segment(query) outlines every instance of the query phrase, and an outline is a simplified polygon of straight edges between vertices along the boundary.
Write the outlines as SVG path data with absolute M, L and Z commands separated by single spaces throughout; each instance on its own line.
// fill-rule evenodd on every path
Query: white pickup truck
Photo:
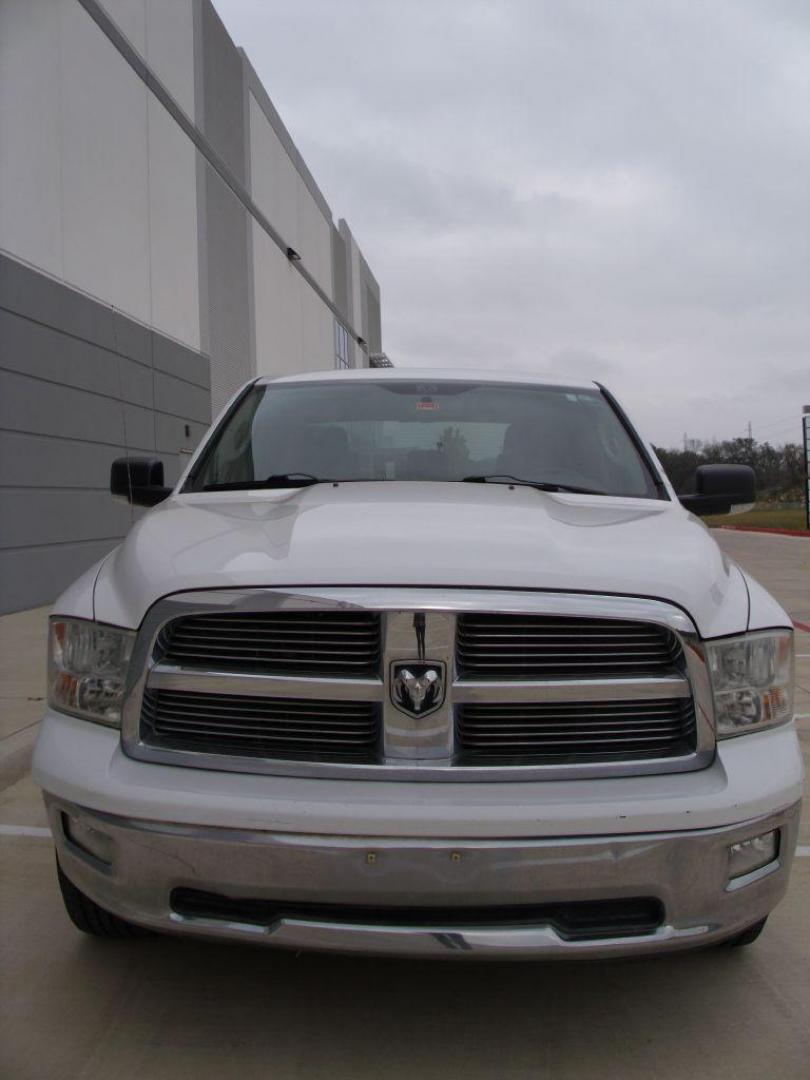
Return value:
M 426 957 L 523 958 L 640 954 L 754 939 L 786 890 L 796 839 L 804 772 L 792 718 L 792 621 L 766 591 L 724 555 L 697 516 L 753 501 L 753 473 L 744 467 L 708 466 L 698 470 L 695 495 L 677 497 L 648 445 L 603 386 L 528 375 L 398 369 L 256 379 L 236 396 L 202 443 L 174 491 L 164 487 L 160 462 L 125 458 L 112 465 L 112 493 L 151 507 L 121 545 L 62 594 L 51 617 L 47 708 L 33 769 L 46 799 L 66 909 L 79 929 L 107 938 L 154 930 L 289 947 Z

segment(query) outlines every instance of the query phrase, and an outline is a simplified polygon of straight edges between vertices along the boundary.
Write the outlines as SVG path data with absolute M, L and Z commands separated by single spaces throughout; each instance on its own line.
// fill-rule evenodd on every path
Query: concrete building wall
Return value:
M 122 537 L 138 512 L 113 501 L 107 491 L 109 464 L 127 451 L 159 456 L 172 482 L 215 413 L 238 386 L 254 375 L 367 363 L 368 317 L 353 299 L 352 278 L 365 281 L 362 256 L 353 239 L 340 256 L 328 205 L 244 53 L 234 45 L 209 0 L 0 0 L 0 612 L 45 603 Z
M 169 481 L 177 480 L 182 460 L 179 450 L 195 446 L 210 420 L 209 364 L 206 357 L 8 256 L 0 255 L 0 580 L 4 612 L 49 603 L 64 586 L 124 537 L 137 512 L 109 497 L 110 461 L 129 452 L 161 458 Z
M 248 62 L 249 165 L 251 194 L 257 206 L 300 257 L 300 263 L 322 291 L 334 302 L 332 255 L 332 218 L 328 205 L 292 142 L 290 136 Z M 333 323 L 335 315 L 305 282 L 280 247 L 255 222 L 253 232 L 254 303 L 256 334 L 256 367 L 260 373 L 328 368 L 335 365 Z
M 368 353 L 373 354 L 380 353 L 382 349 L 380 294 L 379 286 L 371 270 L 362 253 L 358 253 L 360 283 L 362 296 L 361 311 L 361 317 L 364 337 L 368 345 Z
M 287 374 L 304 369 L 303 344 L 300 331 L 302 316 L 302 295 L 304 284 L 288 260 L 255 221 L 252 226 L 254 261 L 254 305 L 255 309 L 257 370 L 261 372 L 275 372 Z
M 340 271 L 345 271 L 345 301 L 348 318 L 357 329 L 364 344 L 360 347 L 356 341 L 352 343 L 353 366 L 368 366 L 368 355 L 382 352 L 380 288 L 346 221 L 342 218 L 339 223 L 337 239 L 333 244 L 333 258 L 340 263 Z
M 0 129 L 2 156 L 0 175 L 0 245 L 7 252 L 187 344 L 199 349 L 199 311 L 197 267 L 196 187 L 194 149 L 85 10 L 74 0 L 4 0 L 0 10 Z

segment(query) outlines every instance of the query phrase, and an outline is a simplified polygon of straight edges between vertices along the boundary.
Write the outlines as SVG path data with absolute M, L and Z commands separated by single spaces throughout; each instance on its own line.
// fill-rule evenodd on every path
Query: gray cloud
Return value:
M 331 204 L 350 220 L 383 288 L 385 346 L 398 365 L 435 363 L 525 369 L 604 378 L 655 441 L 674 445 L 683 434 L 724 437 L 743 432 L 749 418 L 762 438 L 794 438 L 801 405 L 810 402 L 810 6 L 803 0 L 716 0 L 710 5 L 671 0 L 538 0 L 275 0 L 215 0 L 235 41 L 244 45 Z

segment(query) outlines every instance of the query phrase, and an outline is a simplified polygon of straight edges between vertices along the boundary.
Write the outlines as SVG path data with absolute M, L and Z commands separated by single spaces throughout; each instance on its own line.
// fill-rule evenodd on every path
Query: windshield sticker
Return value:
M 439 404 L 427 398 L 422 398 L 417 404 L 416 406 L 418 410 L 439 410 Z

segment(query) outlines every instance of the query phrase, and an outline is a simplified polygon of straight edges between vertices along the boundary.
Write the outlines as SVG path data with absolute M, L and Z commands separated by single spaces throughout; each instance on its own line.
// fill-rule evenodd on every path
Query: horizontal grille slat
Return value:
M 326 740 L 333 739 L 349 742 L 372 738 L 367 727 L 348 729 L 323 728 L 316 725 L 310 728 L 294 725 L 272 725 L 272 737 L 290 739 L 300 736 L 302 740 L 307 739 Z M 226 729 L 223 723 L 210 719 L 201 719 L 197 724 L 181 723 L 169 717 L 160 717 L 161 731 L 171 730 L 180 735 L 192 737 L 201 733 L 216 734 Z M 247 737 L 264 737 L 268 730 L 267 725 L 248 725 L 228 723 L 227 728 L 228 737 L 236 737 L 240 735 Z
M 509 758 L 515 764 L 544 763 L 570 763 L 582 760 L 614 760 L 680 756 L 694 751 L 696 735 L 694 707 L 690 699 L 676 698 L 668 701 L 640 702 L 614 702 L 608 706 L 586 703 L 546 704 L 469 704 L 458 707 L 456 723 L 457 746 L 460 763 L 502 764 Z
M 309 747 L 325 750 L 344 747 L 352 751 L 372 744 L 373 740 L 369 737 L 365 739 L 342 738 L 332 735 L 281 734 L 275 733 L 272 742 L 272 747 L 298 749 Z M 245 744 L 251 748 L 262 741 L 261 735 L 243 731 L 229 731 L 228 738 L 234 748 L 233 752 L 239 753 Z M 198 737 L 217 739 L 219 732 L 215 729 L 203 729 L 197 733 Z M 165 731 L 167 735 L 176 735 L 184 738 L 187 733 L 183 731 L 176 731 L 172 726 L 167 726 Z
M 638 713 L 643 719 L 655 713 L 669 715 L 672 707 L 670 699 L 637 700 L 601 702 L 548 702 L 539 697 L 536 701 L 519 702 L 486 703 L 488 717 L 496 717 L 501 713 L 505 716 L 519 715 L 523 713 L 528 717 L 533 717 L 537 707 L 542 707 L 546 715 L 565 717 L 573 707 L 577 712 L 587 706 L 590 717 L 609 717 L 617 715 L 628 718 Z
M 379 756 L 380 730 L 380 712 L 378 704 L 363 702 L 340 702 L 275 698 L 247 698 L 236 695 L 203 694 L 181 691 L 147 690 L 144 696 L 141 719 L 142 732 L 152 744 L 167 748 L 214 754 L 261 756 L 323 761 L 376 762 Z
M 607 743 L 611 746 L 625 742 L 636 742 L 640 739 L 637 733 L 596 732 L 588 736 L 584 734 L 561 733 L 555 734 L 547 730 L 538 732 L 523 732 L 519 734 L 511 732 L 501 732 L 477 736 L 475 740 L 478 745 L 552 746 L 563 745 L 580 746 L 586 742 L 595 743 Z M 655 733 L 645 732 L 643 738 L 645 743 L 664 742 L 671 739 L 671 733 L 660 734 L 657 728 Z
M 665 726 L 659 725 L 644 726 L 643 730 L 634 727 L 612 726 L 597 727 L 585 725 L 562 727 L 555 725 L 498 725 L 497 733 L 483 725 L 476 728 L 465 724 L 465 736 L 468 741 L 472 741 L 520 739 L 525 736 L 532 738 L 552 738 L 561 740 L 573 736 L 581 740 L 610 738 L 624 736 L 631 738 L 646 738 L 653 735 L 667 737 L 680 734 L 684 730 L 680 723 Z
M 313 666 L 320 661 L 313 656 L 300 657 L 279 652 L 267 658 L 272 666 L 272 671 L 261 665 L 262 657 L 249 657 L 245 649 L 229 649 L 225 648 L 220 650 L 219 661 L 244 661 L 239 668 L 234 668 L 231 662 L 231 669 L 238 670 L 243 666 L 253 670 L 259 667 L 263 673 L 284 674 L 294 674 L 289 665 L 306 668 L 306 674 L 314 674 Z M 211 661 L 211 652 L 179 648 L 174 650 L 170 660 L 181 660 L 196 659 L 206 662 Z M 353 659 L 347 658 L 341 660 L 341 667 L 355 667 L 362 666 L 364 670 L 368 667 L 366 659 Z M 329 662 L 328 657 L 321 658 L 318 673 L 336 674 L 332 669 L 339 665 Z
M 282 647 L 292 651 L 304 649 L 311 646 L 339 651 L 351 649 L 360 651 L 368 649 L 370 643 L 374 644 L 377 634 L 367 634 L 361 638 L 357 635 L 348 635 L 343 639 L 334 636 L 328 637 L 320 636 L 315 633 L 304 635 L 262 633 L 258 630 L 253 636 L 229 631 L 218 631 L 214 640 L 218 640 L 232 648 L 245 645 L 269 648 Z M 186 631 L 179 631 L 174 634 L 174 645 L 197 646 L 202 636 L 198 633 L 193 634 Z
M 179 719 L 187 717 L 193 720 L 198 717 L 210 716 L 215 718 L 221 716 L 221 709 L 199 707 L 185 703 L 183 707 L 175 706 L 164 706 L 164 711 L 167 716 L 171 715 Z M 259 709 L 252 711 L 234 705 L 229 705 L 229 713 L 234 717 L 238 716 L 245 720 L 255 719 L 261 721 L 267 714 L 266 710 Z M 321 723 L 337 723 L 354 722 L 352 712 L 335 713 L 331 712 L 321 714 L 317 714 Z M 286 714 L 291 717 L 313 715 L 303 709 L 295 708 L 289 708 Z
M 472 613 L 459 615 L 456 649 L 457 667 L 462 679 L 484 679 L 491 678 L 524 680 L 558 678 L 621 678 L 639 674 L 670 673 L 681 655 L 678 640 L 669 629 L 653 624 L 617 619 Z
M 325 634 L 338 632 L 342 635 L 346 633 L 362 636 L 373 630 L 373 622 L 367 617 L 361 622 L 354 620 L 335 620 L 328 622 L 317 620 L 311 614 L 304 619 L 296 618 L 297 613 L 290 611 L 286 619 L 270 618 L 257 611 L 248 622 L 244 616 L 231 620 L 221 616 L 215 621 L 211 621 L 204 615 L 181 616 L 182 620 L 186 623 L 193 621 L 194 626 L 207 628 L 214 631 L 221 630 L 250 633 L 266 631 L 280 633 L 298 632 L 304 634 L 315 632 Z
M 595 640 L 619 638 L 624 640 L 655 639 L 657 635 L 648 627 L 635 628 L 620 627 L 609 630 L 603 627 L 588 626 L 587 620 L 583 619 L 584 626 L 577 628 L 573 626 L 561 627 L 544 623 L 540 625 L 520 624 L 497 627 L 476 624 L 473 630 L 462 628 L 460 635 L 462 637 L 474 632 L 475 636 L 488 636 L 495 640 L 520 636 L 528 632 L 534 634 L 544 634 L 555 639 L 575 639 L 586 636 Z M 534 618 L 543 619 L 542 615 Z
M 276 729 L 287 732 L 297 730 L 306 733 L 312 732 L 317 725 L 317 730 L 325 733 L 350 734 L 365 731 L 368 726 L 364 721 L 350 722 L 332 722 L 319 719 L 317 724 L 291 721 L 276 725 Z M 161 718 L 162 723 L 171 723 L 179 729 L 195 730 L 204 725 L 221 726 L 221 718 L 211 714 L 202 714 L 196 718 L 186 715 L 180 715 L 164 709 Z M 247 719 L 241 716 L 235 717 L 228 720 L 229 729 L 261 732 L 266 724 L 266 719 L 261 717 Z
M 381 661 L 381 622 L 379 612 L 345 612 L 225 613 L 188 615 L 174 620 L 165 627 L 158 639 L 157 653 L 161 661 L 217 670 L 254 672 L 267 674 L 354 677 L 379 675 Z
M 579 642 L 577 647 L 553 643 L 532 642 L 531 645 L 512 646 L 521 650 L 521 656 L 531 658 L 548 656 L 549 653 L 558 653 L 573 660 L 586 657 L 591 658 L 596 650 L 581 647 L 586 643 Z M 482 657 L 500 657 L 503 653 L 503 646 L 499 646 L 488 643 L 484 645 L 476 642 L 473 647 L 477 649 Z M 641 648 L 633 645 L 633 655 L 639 657 L 661 657 L 661 647 L 650 645 L 646 645 Z M 604 645 L 599 645 L 598 652 L 605 654 L 606 660 L 611 660 L 616 652 L 622 653 L 627 649 L 627 645 L 615 645 L 609 643 Z
M 517 661 L 526 664 L 536 663 L 545 666 L 560 664 L 569 667 L 583 667 L 591 665 L 605 667 L 626 661 L 626 651 L 613 655 L 604 651 L 596 657 L 593 653 L 585 652 L 578 653 L 562 650 L 556 653 L 549 649 L 538 651 L 526 649 L 517 654 Z M 515 656 L 505 660 L 502 652 L 490 652 L 483 650 L 478 652 L 477 661 L 485 665 L 489 663 L 502 665 L 515 663 Z M 661 664 L 662 657 L 649 651 L 633 651 L 632 662 L 637 666 L 655 664 Z
M 264 637 L 271 636 L 279 636 L 291 639 L 308 639 L 319 636 L 322 638 L 337 635 L 341 641 L 356 642 L 375 635 L 373 629 L 358 630 L 353 628 L 342 629 L 338 626 L 325 630 L 317 626 L 304 628 L 293 626 L 289 628 L 271 626 L 267 627 L 260 624 L 251 627 L 227 626 L 210 626 L 203 624 L 190 627 L 182 625 L 174 629 L 177 634 L 195 637 L 201 633 L 226 634 L 230 637 L 237 635 L 249 637 L 254 636 Z M 185 617 L 184 621 L 195 617 Z
M 226 634 L 230 636 L 257 637 L 280 637 L 293 640 L 314 638 L 325 639 L 336 637 L 340 642 L 361 643 L 367 638 L 376 636 L 374 627 L 359 628 L 352 626 L 342 627 L 338 625 L 329 627 L 315 626 L 299 627 L 295 626 L 287 627 L 280 625 L 226 626 L 204 624 L 200 626 L 177 628 L 177 633 L 194 637 L 198 632 L 203 631 L 213 634 Z

